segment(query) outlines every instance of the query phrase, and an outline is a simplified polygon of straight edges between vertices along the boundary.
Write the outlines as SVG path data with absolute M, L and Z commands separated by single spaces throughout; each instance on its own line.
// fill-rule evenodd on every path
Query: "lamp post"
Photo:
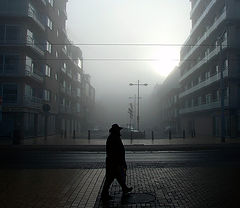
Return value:
M 223 69 L 224 71 L 223 65 L 223 61 L 222 48 L 223 36 L 225 35 L 225 31 L 223 34 L 218 37 L 218 44 L 220 48 L 219 57 L 220 76 L 220 87 L 221 103 L 221 142 L 225 142 L 225 122 L 224 105 L 224 86 Z
M 147 82 L 146 84 L 145 82 L 144 84 L 139 82 L 139 79 L 137 83 L 131 83 L 128 85 L 133 86 L 137 86 L 138 88 L 137 103 L 137 130 L 139 131 L 140 116 L 139 115 L 139 105 L 140 105 L 139 101 L 140 97 L 139 98 L 140 94 L 139 96 L 140 92 L 140 86 L 148 86 Z
M 133 105 L 133 123 L 135 129 L 137 125 L 136 124 L 136 105 L 137 101 L 135 100 L 137 100 L 137 96 L 135 94 L 134 97 L 129 97 L 129 99 L 133 99 L 134 100 Z

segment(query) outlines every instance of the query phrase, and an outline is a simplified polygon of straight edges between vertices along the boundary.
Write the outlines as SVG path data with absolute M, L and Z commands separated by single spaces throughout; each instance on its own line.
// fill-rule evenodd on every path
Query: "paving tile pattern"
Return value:
M 0 170 L 0 207 L 3 208 L 60 208 L 87 207 L 89 208 L 94 206 L 100 188 L 105 174 L 104 169 L 70 169 L 72 170 L 66 169 L 62 170 Z
M 107 203 L 102 203 L 99 195 L 94 208 L 101 207 L 153 207 L 176 208 L 180 207 L 183 208 L 222 208 L 239 207 L 240 201 L 239 192 L 240 194 L 240 168 L 222 168 L 218 167 L 212 168 L 193 167 L 173 168 L 132 168 L 130 167 L 128 171 L 127 183 L 134 188 L 133 193 L 153 193 L 156 197 L 156 201 L 149 203 L 129 204 L 119 198 L 122 190 L 115 180 L 110 190 L 110 193 L 113 197 L 113 199 Z

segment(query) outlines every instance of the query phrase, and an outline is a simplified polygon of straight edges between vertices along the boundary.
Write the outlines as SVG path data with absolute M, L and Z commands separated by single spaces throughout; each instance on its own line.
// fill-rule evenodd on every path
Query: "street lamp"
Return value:
M 133 86 L 137 86 L 138 87 L 138 91 L 137 100 L 138 101 L 137 104 L 137 130 L 139 131 L 140 116 L 139 115 L 139 104 L 140 106 L 139 102 L 140 96 L 139 98 L 140 90 L 140 86 L 148 86 L 147 82 L 146 84 L 145 82 L 144 84 L 139 82 L 139 79 L 137 83 L 131 83 L 128 85 Z

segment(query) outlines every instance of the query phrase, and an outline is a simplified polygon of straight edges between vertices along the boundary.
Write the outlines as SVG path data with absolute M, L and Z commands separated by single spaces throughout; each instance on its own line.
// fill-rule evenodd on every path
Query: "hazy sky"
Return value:
M 78 45 L 82 50 L 84 59 L 98 59 L 96 60 L 84 60 L 84 71 L 90 74 L 92 83 L 96 89 L 96 101 L 102 103 L 113 117 L 116 118 L 118 114 L 122 115 L 118 122 L 126 122 L 127 118 L 127 109 L 129 101 L 128 97 L 136 94 L 137 88 L 128 86 L 131 81 L 135 83 L 138 81 L 150 84 L 148 87 L 141 87 L 141 93 L 143 97 L 142 102 L 144 102 L 144 96 L 150 93 L 157 83 L 161 83 L 162 77 L 165 77 L 179 62 L 180 48 L 179 44 L 183 43 L 189 34 L 190 30 L 190 21 L 189 17 L 190 11 L 190 2 L 186 0 L 88 0 L 69 0 L 67 8 L 68 16 L 67 30 L 70 38 L 75 44 L 113 44 L 113 45 L 103 45 L 98 46 L 94 45 Z M 160 44 L 161 45 L 139 45 L 137 44 Z M 135 44 L 133 45 L 114 45 L 114 44 L 127 44 Z M 159 61 L 152 61 L 148 59 L 159 59 Z M 110 61 L 100 59 L 115 59 Z M 164 47 L 161 44 L 166 44 Z

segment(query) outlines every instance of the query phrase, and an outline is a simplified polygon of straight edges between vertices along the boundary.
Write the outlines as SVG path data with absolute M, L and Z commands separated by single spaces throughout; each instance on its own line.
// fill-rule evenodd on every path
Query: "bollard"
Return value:
M 76 138 L 75 131 L 74 129 L 73 131 L 73 139 L 75 139 Z
M 183 139 L 185 139 L 185 130 L 183 130 Z
M 90 130 L 88 130 L 88 140 L 90 140 Z
M 171 131 L 170 129 L 169 131 L 169 139 L 171 139 L 172 138 Z
M 64 138 L 68 137 L 67 136 L 67 131 L 65 129 L 64 134 Z
M 154 131 L 152 131 L 152 140 L 154 140 Z
M 13 144 L 16 145 L 20 145 L 21 143 L 22 138 L 21 131 L 21 130 L 17 129 L 18 130 L 14 130 L 13 137 Z

